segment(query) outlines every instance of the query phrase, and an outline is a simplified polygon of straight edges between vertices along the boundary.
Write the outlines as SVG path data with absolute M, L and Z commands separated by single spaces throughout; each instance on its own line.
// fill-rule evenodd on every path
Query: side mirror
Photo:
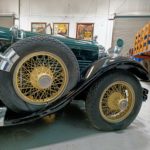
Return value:
M 119 38 L 116 43 L 116 44 L 119 48 L 123 47 L 124 43 L 124 41 L 123 40 Z
M 124 43 L 124 41 L 123 40 L 119 38 L 116 42 L 116 45 L 114 49 L 114 53 L 119 54 L 121 51 L 123 47 Z

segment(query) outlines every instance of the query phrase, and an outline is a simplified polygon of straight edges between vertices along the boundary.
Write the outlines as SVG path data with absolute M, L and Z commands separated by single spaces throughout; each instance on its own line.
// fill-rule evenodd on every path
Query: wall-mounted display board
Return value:
M 77 39 L 86 40 L 92 40 L 93 38 L 94 24 L 95 23 L 77 23 L 76 33 L 76 37 Z
M 69 36 L 69 23 L 53 23 L 53 34 L 55 35 L 59 34 L 65 36 Z
M 46 23 L 44 22 L 32 22 L 31 25 L 31 30 L 32 32 L 43 33 L 45 34 L 46 32 Z

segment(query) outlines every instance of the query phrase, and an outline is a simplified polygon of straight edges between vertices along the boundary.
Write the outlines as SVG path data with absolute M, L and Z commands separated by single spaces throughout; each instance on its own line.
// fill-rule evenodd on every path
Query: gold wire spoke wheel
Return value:
M 40 105 L 57 100 L 63 93 L 68 83 L 68 71 L 65 64 L 64 63 L 61 58 L 49 52 L 45 52 L 41 51 L 42 52 L 35 52 L 28 55 L 23 58 L 17 65 L 14 71 L 13 78 L 13 84 L 16 92 L 24 101 L 35 104 Z
M 124 120 L 125 119 L 126 119 L 133 109 L 135 102 L 135 94 L 133 89 L 131 85 L 126 82 L 122 81 L 117 81 L 108 86 L 104 91 L 101 96 L 100 101 L 99 107 L 101 115 L 102 115 L 103 119 L 104 119 L 108 122 L 112 123 L 116 123 Z

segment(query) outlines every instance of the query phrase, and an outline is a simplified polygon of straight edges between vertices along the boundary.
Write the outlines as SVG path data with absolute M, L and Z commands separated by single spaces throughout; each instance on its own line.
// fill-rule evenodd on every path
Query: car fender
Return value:
M 25 116 L 8 119 L 5 119 L 6 109 L 7 108 L 1 108 L 0 111 L 2 115 L 0 115 L 0 126 L 8 126 L 22 124 L 36 120 L 41 118 L 47 115 L 54 113 L 63 108 L 68 104 L 77 96 L 80 94 L 84 94 L 81 92 L 89 91 L 86 89 L 92 85 L 92 84 L 96 82 L 96 80 L 100 78 L 108 72 L 112 70 L 119 69 L 125 70 L 130 72 L 140 78 L 144 80 L 149 80 L 148 72 L 146 70 L 143 66 L 136 62 L 128 58 L 122 57 L 110 58 L 112 57 L 105 57 L 95 62 L 85 70 L 83 74 L 82 73 L 82 78 L 76 87 L 69 92 L 68 94 L 61 98 L 54 104 L 47 104 L 47 106 L 41 110 Z M 143 90 L 143 100 L 144 102 L 147 98 L 148 90 L 144 89 Z
M 83 74 L 82 77 L 84 80 L 90 80 L 92 78 L 96 79 L 97 78 L 98 78 L 105 73 L 112 70 L 118 70 L 116 69 L 127 71 L 131 73 L 137 77 L 145 81 L 148 81 L 150 78 L 148 73 L 146 69 L 139 63 L 129 58 L 125 57 L 106 57 L 99 60 L 98 60 L 91 65 L 89 67 Z

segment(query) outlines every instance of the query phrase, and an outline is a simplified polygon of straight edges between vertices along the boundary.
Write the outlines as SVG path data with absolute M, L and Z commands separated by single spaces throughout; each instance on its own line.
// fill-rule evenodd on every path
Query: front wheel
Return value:
M 142 89 L 140 84 L 138 80 L 131 74 L 127 72 L 123 71 L 113 71 L 103 77 L 90 88 L 87 98 L 86 103 L 86 110 L 90 121 L 92 125 L 96 128 L 100 130 L 107 131 L 118 130 L 123 129 L 129 126 L 130 124 L 135 118 L 139 112 L 142 102 Z

